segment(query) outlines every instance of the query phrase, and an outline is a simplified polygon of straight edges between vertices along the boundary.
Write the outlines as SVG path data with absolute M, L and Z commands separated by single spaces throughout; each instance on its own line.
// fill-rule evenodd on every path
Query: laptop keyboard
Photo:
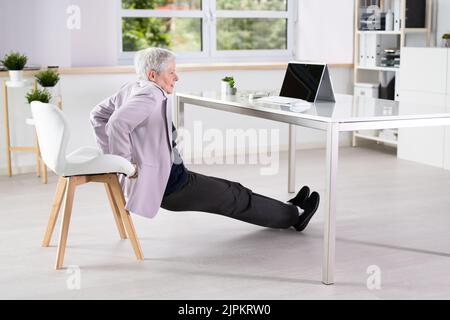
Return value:
M 311 103 L 305 100 L 292 98 L 277 96 L 268 96 L 270 97 L 265 97 L 258 99 L 258 102 L 271 103 L 284 105 L 299 104 L 303 103 L 305 104 L 309 104 Z

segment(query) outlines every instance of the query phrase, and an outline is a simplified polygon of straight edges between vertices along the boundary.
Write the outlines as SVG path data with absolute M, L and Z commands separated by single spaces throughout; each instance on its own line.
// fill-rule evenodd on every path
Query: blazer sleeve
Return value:
M 106 133 L 109 139 L 109 149 L 110 153 L 121 156 L 133 163 L 132 154 L 131 134 L 135 128 L 148 119 L 155 108 L 158 102 L 152 93 L 146 92 L 142 92 L 133 95 L 117 110 L 112 114 L 106 126 Z
M 110 118 L 114 112 L 117 96 L 111 96 L 98 104 L 90 113 L 90 122 L 95 134 L 95 137 L 97 144 L 104 154 L 110 154 L 109 145 L 109 140 L 106 131 L 106 126 Z

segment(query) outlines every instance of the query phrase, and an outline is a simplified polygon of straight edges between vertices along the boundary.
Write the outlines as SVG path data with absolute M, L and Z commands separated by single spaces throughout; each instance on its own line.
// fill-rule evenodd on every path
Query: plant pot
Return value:
M 9 70 L 9 74 L 11 82 L 22 82 L 23 80 L 23 70 Z
M 50 99 L 49 103 L 53 103 L 55 101 L 56 91 L 56 86 L 52 86 L 54 87 L 42 87 L 42 89 L 46 90 L 51 95 L 51 99 Z
M 237 88 L 231 88 L 229 82 L 223 81 L 221 83 L 221 91 L 222 95 L 236 95 L 237 92 Z

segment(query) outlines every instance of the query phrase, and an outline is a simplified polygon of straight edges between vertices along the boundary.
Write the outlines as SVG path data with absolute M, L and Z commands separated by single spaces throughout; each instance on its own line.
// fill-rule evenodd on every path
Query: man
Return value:
M 135 66 L 139 80 L 126 85 L 118 92 L 95 107 L 91 113 L 91 121 L 98 145 L 105 154 L 116 154 L 129 160 L 137 168 L 133 177 L 122 177 L 121 183 L 127 198 L 126 208 L 131 212 L 150 218 L 156 215 L 160 207 L 172 211 L 199 211 L 218 214 L 261 226 L 273 228 L 288 228 L 293 227 L 298 231 L 303 231 L 318 208 L 320 198 L 317 192 L 310 193 L 308 186 L 303 187 L 295 198 L 286 203 L 257 194 L 237 182 L 195 173 L 186 169 L 176 147 L 176 131 L 172 121 L 171 107 L 168 103 L 168 95 L 172 94 L 178 78 L 176 71 L 176 63 L 174 54 L 168 50 L 157 48 L 149 48 L 136 53 Z

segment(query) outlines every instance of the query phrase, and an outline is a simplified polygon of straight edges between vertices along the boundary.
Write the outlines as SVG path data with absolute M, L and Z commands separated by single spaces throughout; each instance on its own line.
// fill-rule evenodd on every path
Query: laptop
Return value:
M 311 105 L 317 101 L 326 101 L 335 102 L 335 97 L 329 71 L 327 64 L 306 62 L 290 62 L 287 67 L 284 81 L 279 96 L 271 96 L 258 99 L 259 102 L 270 103 L 282 105 Z

